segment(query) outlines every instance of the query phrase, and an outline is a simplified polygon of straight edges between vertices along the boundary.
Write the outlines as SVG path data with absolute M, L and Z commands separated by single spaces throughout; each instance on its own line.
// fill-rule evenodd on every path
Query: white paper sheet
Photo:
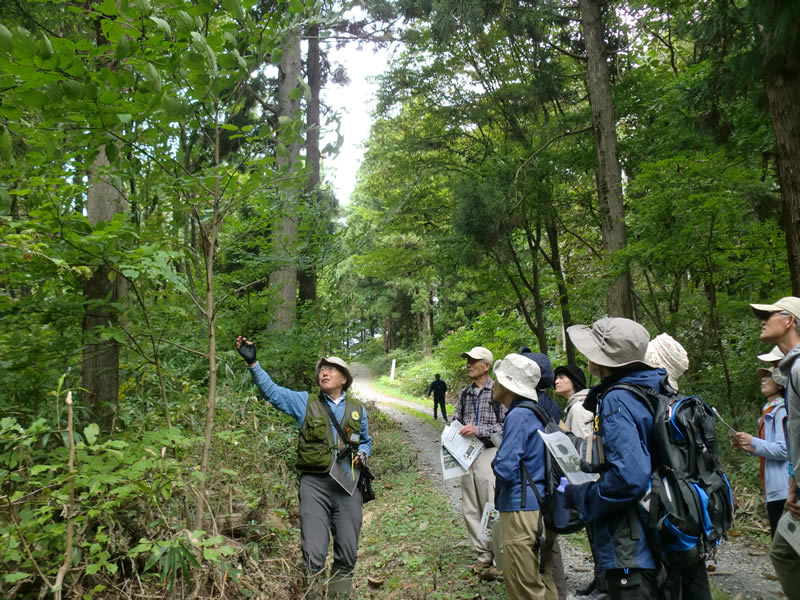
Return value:
M 576 449 L 572 442 L 567 435 L 559 431 L 551 433 L 546 433 L 541 430 L 537 430 L 539 434 L 543 439 L 546 447 L 556 461 L 566 477 L 570 484 L 577 485 L 594 481 L 600 478 L 598 473 L 586 473 L 580 470 L 580 458 Z
M 445 427 L 442 432 L 441 437 L 442 447 L 443 445 L 464 470 L 468 470 L 473 462 L 484 448 L 483 444 L 476 436 L 461 436 L 458 432 L 465 426 L 459 422 L 454 420 Z

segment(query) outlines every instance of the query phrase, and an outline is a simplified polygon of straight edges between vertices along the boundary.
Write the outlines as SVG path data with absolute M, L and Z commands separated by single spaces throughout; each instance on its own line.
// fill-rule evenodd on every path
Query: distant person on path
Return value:
M 566 400 L 565 415 L 564 421 L 568 431 L 581 438 L 587 438 L 592 432 L 594 415 L 583 407 L 583 402 L 588 394 L 585 377 L 583 371 L 575 365 L 566 365 L 555 368 L 555 393 Z
M 785 356 L 779 364 L 781 374 L 787 378 L 785 397 L 785 405 L 788 417 L 788 434 L 786 439 L 789 447 L 789 472 L 788 491 L 785 507 L 795 519 L 800 519 L 800 502 L 797 479 L 800 468 L 800 361 L 795 360 L 800 356 L 800 298 L 791 296 L 782 298 L 773 304 L 750 304 L 752 311 L 761 322 L 760 339 L 765 342 L 775 344 Z M 770 557 L 784 593 L 789 600 L 800 600 L 800 556 L 780 532 L 776 532 L 770 550 Z
M 585 404 L 586 408 L 595 411 L 605 457 L 605 470 L 598 481 L 581 485 L 567 485 L 565 491 L 566 504 L 580 512 L 587 524 L 597 556 L 597 568 L 605 570 L 611 600 L 659 598 L 659 587 L 657 583 L 658 562 L 647 542 L 645 528 L 638 510 L 638 502 L 648 489 L 652 468 L 649 449 L 653 428 L 653 418 L 647 407 L 630 391 L 610 388 L 617 383 L 630 383 L 658 390 L 666 372 L 652 367 L 644 361 L 650 335 L 642 325 L 626 318 L 602 318 L 591 326 L 575 325 L 568 328 L 567 332 L 576 348 L 589 359 L 589 371 L 601 378 L 600 383 L 590 389 Z
M 510 600 L 556 600 L 557 593 L 552 574 L 552 562 L 549 558 L 550 548 L 543 547 L 538 537 L 540 508 L 537 499 L 537 493 L 543 497 L 545 473 L 544 466 L 546 448 L 537 431 L 543 429 L 543 425 L 532 410 L 519 405 L 527 401 L 537 402 L 538 392 L 536 388 L 540 377 L 538 364 L 518 354 L 509 354 L 502 360 L 497 361 L 494 368 L 496 380 L 493 392 L 493 398 L 507 409 L 503 440 L 492 464 L 496 479 L 495 507 L 499 513 L 499 535 L 506 597 Z M 545 538 L 548 542 L 554 539 L 554 534 L 546 533 Z M 540 565 L 544 558 L 544 572 L 540 574 Z M 529 479 L 533 481 L 538 491 L 530 486 Z M 523 465 L 528 476 L 523 475 Z
M 427 394 L 428 398 L 433 393 L 434 402 L 433 415 L 435 421 L 437 418 L 437 408 L 441 408 L 442 417 L 445 424 L 447 423 L 447 419 L 445 399 L 447 388 L 448 390 L 446 383 L 440 379 L 440 374 L 434 374 L 434 380 L 430 383 Z
M 772 537 L 774 538 L 778 522 L 782 515 L 788 492 L 788 455 L 785 436 L 786 415 L 784 389 L 773 377 L 773 368 L 760 368 L 755 372 L 760 382 L 760 390 L 766 399 L 758 425 L 758 438 L 744 432 L 731 433 L 730 442 L 732 446 L 760 458 L 760 475 L 765 494 L 769 522 Z
M 316 387 L 311 391 L 293 391 L 276 385 L 256 359 L 256 346 L 240 335 L 236 341 L 238 351 L 248 365 L 254 381 L 262 395 L 275 407 L 296 419 L 300 430 L 296 467 L 299 473 L 299 501 L 303 560 L 308 589 L 304 597 L 310 600 L 320 600 L 324 597 L 325 567 L 331 533 L 333 533 L 333 560 L 328 589 L 328 598 L 349 599 L 362 521 L 362 497 L 358 488 L 350 495 L 329 474 L 335 462 L 343 467 L 349 477 L 352 473 L 351 465 L 357 467 L 366 464 L 372 445 L 365 408 L 355 396 L 346 394 L 353 381 L 347 362 L 337 357 L 323 357 L 317 363 L 315 373 Z M 337 420 L 348 439 L 341 439 L 330 418 L 331 413 Z
M 495 478 L 491 465 L 497 450 L 490 438 L 493 433 L 503 433 L 503 425 L 506 409 L 492 400 L 494 382 L 489 374 L 493 359 L 492 352 L 485 347 L 477 346 L 461 355 L 466 361 L 467 376 L 473 381 L 459 393 L 455 406 L 453 419 L 464 425 L 459 432 L 462 436 L 476 436 L 484 443 L 484 449 L 475 460 L 467 474 L 461 477 L 460 482 L 462 498 L 462 507 L 467 530 L 477 555 L 477 562 L 470 568 L 484 580 L 492 580 L 498 577 L 499 573 L 493 565 L 494 559 L 491 543 L 480 538 L 480 522 L 484 507 L 487 502 L 494 503 L 495 491 Z

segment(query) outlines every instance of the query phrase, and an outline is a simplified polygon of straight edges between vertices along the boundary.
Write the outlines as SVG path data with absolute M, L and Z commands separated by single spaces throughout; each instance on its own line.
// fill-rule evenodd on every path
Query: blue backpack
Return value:
M 645 405 L 653 416 L 652 444 L 648 449 L 654 466 L 649 488 L 637 507 L 643 517 L 649 546 L 668 568 L 677 569 L 713 556 L 721 540 L 725 538 L 733 519 L 733 499 L 730 485 L 719 460 L 713 411 L 698 397 L 681 395 L 667 385 L 665 394 L 647 387 L 628 384 L 615 384 L 607 390 L 620 389 L 630 392 Z

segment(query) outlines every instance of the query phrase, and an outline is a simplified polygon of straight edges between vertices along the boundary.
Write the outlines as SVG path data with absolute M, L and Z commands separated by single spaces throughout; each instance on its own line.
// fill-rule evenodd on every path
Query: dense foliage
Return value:
M 409 392 L 420 395 L 436 370 L 456 389 L 464 379 L 460 353 L 473 345 L 487 345 L 499 357 L 524 345 L 549 353 L 554 363 L 582 360 L 564 336 L 565 327 L 607 314 L 620 281 L 632 313 L 653 335 L 666 330 L 686 346 L 692 365 L 683 385 L 715 404 L 743 429 L 753 429 L 760 402 L 753 373 L 761 346 L 746 304 L 800 292 L 800 194 L 790 118 L 798 112 L 798 17 L 794 2 L 537 2 L 503 0 L 360 2 L 364 17 L 345 21 L 343 3 L 294 0 L 16 0 L 0 3 L 0 426 L 0 596 L 36 597 L 41 591 L 87 597 L 132 596 L 127 586 L 142 580 L 154 597 L 222 589 L 239 576 L 250 591 L 253 559 L 292 542 L 291 422 L 241 399 L 248 381 L 231 342 L 238 333 L 256 339 L 260 358 L 280 384 L 304 390 L 320 353 L 348 354 L 385 370 L 393 357 Z M 343 214 L 319 173 L 319 113 L 319 86 L 347 78 L 328 56 L 311 58 L 313 41 L 386 40 L 402 37 L 402 50 L 384 76 L 357 189 Z M 607 194 L 594 110 L 601 100 L 613 109 L 624 216 L 610 221 Z M 580 8 L 601 8 L 601 62 L 608 67 L 609 95 L 599 97 L 587 66 L 594 59 Z M 731 457 L 731 471 L 755 490 L 756 463 Z M 623 229 L 625 244 L 613 246 L 609 225 Z M 303 34 L 308 54 L 302 69 L 297 59 Z

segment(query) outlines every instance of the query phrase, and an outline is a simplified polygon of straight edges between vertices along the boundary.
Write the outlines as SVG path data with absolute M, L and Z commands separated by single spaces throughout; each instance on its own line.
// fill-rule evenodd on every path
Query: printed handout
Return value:
M 576 449 L 569 437 L 564 433 L 560 431 L 549 433 L 548 434 L 539 429 L 538 433 L 543 439 L 548 450 L 560 467 L 570 484 L 578 485 L 595 481 L 599 478 L 599 474 L 583 472 L 580 467 L 580 458 Z
M 476 436 L 461 436 L 458 432 L 465 426 L 459 422 L 454 420 L 445 427 L 442 432 L 441 439 L 442 445 L 458 463 L 464 470 L 468 470 L 473 462 L 484 448 L 483 444 Z

